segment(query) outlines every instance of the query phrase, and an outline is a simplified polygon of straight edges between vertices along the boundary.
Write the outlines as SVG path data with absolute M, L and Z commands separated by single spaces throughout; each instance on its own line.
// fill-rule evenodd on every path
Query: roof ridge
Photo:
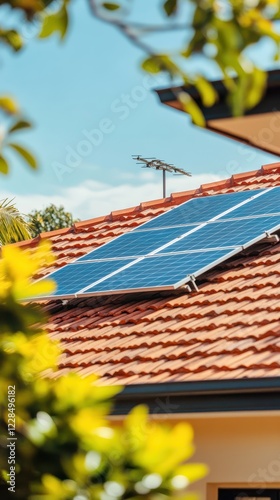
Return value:
M 80 229 L 104 222 L 111 222 L 123 219 L 123 218 L 133 214 L 137 215 L 137 214 L 150 208 L 157 208 L 161 206 L 172 205 L 182 198 L 182 202 L 197 196 L 212 195 L 206 191 L 218 191 L 238 185 L 239 181 L 260 176 L 279 171 L 280 173 L 280 162 L 273 162 L 275 163 L 264 164 L 260 169 L 234 174 L 231 177 L 208 183 L 202 184 L 196 189 L 194 189 L 172 193 L 169 197 L 156 199 L 148 201 L 142 202 L 138 205 L 123 209 L 113 211 L 109 214 L 88 219 L 78 222 L 67 228 L 63 228 L 52 231 L 40 233 L 36 238 L 14 243 L 14 245 L 21 246 L 29 246 L 33 243 L 37 242 L 41 239 L 45 239 L 54 236 L 70 233 L 77 233 Z
M 10 245 L 14 246 L 23 247 L 28 246 L 26 247 L 31 247 L 37 243 L 38 243 L 40 239 L 40 235 L 37 235 L 36 237 L 25 240 L 24 240 L 17 242 L 7 244 L 7 246 L 11 246 Z
M 275 163 L 266 164 L 262 165 L 262 166 L 260 170 L 262 174 L 264 174 L 271 171 L 280 171 L 280 162 L 273 162 Z
M 54 230 L 50 231 L 42 232 L 38 235 L 40 239 L 44 239 L 50 237 L 51 235 L 51 237 L 63 234 L 65 234 L 73 232 L 73 230 L 74 226 L 70 226 L 66 228 L 61 228 Z

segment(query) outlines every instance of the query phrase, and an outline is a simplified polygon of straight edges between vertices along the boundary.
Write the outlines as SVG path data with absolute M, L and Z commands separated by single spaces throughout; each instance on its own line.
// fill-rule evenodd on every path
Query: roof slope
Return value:
M 280 244 L 254 248 L 230 262 L 224 263 L 205 275 L 198 292 L 188 293 L 182 291 L 123 295 L 107 297 L 94 297 L 86 299 L 73 299 L 69 301 L 51 300 L 46 304 L 51 314 L 48 327 L 51 337 L 62 342 L 64 353 L 61 358 L 60 375 L 72 369 L 86 376 L 91 373 L 98 373 L 104 382 L 112 384 L 136 384 L 265 377 L 280 376 Z M 280 163 L 262 166 L 261 170 L 233 175 L 230 179 L 205 185 L 196 190 L 173 194 L 169 198 L 157 200 L 124 210 L 113 212 L 108 216 L 77 223 L 71 228 L 42 234 L 41 238 L 49 237 L 53 244 L 53 249 L 57 257 L 55 266 L 59 267 L 77 258 L 98 246 L 144 222 L 168 209 L 193 197 L 232 192 L 280 185 Z M 36 244 L 38 239 L 20 244 L 31 246 Z

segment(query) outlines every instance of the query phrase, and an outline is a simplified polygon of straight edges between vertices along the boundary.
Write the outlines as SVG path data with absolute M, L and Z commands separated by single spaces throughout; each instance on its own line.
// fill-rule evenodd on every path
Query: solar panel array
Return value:
M 274 232 L 280 228 L 280 187 L 196 198 L 190 200 L 116 238 L 51 274 L 57 285 L 57 289 L 53 296 L 62 298 L 139 291 L 175 289 L 191 281 L 213 267 L 236 254 L 245 248 L 263 239 L 266 235 Z

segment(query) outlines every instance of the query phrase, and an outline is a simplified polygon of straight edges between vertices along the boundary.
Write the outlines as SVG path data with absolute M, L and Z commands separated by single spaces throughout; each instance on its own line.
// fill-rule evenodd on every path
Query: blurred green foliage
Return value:
M 6 199 L 0 201 L 0 245 L 5 245 L 11 243 L 17 242 L 31 238 L 31 226 L 29 223 L 16 207 L 12 200 Z M 0 166 L 1 164 L 1 158 L 0 160 Z
M 29 224 L 30 224 L 32 237 L 35 237 L 41 233 L 59 229 L 71 227 L 75 222 L 78 222 L 78 219 L 74 219 L 72 214 L 66 211 L 63 206 L 58 206 L 51 204 L 44 209 L 40 210 L 34 210 L 27 216 Z
M 207 474 L 207 467 L 202 464 L 186 463 L 194 451 L 192 429 L 187 423 L 181 423 L 171 426 L 158 423 L 149 417 L 144 406 L 136 407 L 124 420 L 122 424 L 114 424 L 108 417 L 112 403 L 112 397 L 122 389 L 115 386 L 107 387 L 100 385 L 95 375 L 83 378 L 74 373 L 56 377 L 56 369 L 60 353 L 59 345 L 46 334 L 42 326 L 47 319 L 37 304 L 19 302 L 25 297 L 32 297 L 52 292 L 56 286 L 51 280 L 33 282 L 31 278 L 39 269 L 53 262 L 48 242 L 43 241 L 37 248 L 23 251 L 15 246 L 3 246 L 0 264 L 0 424 L 0 497 L 5 499 L 9 490 L 14 500 L 164 500 L 171 499 L 190 500 L 196 497 L 186 491 L 186 486 Z M 10 433 L 13 401 L 15 405 L 16 424 L 15 459 L 15 486 L 11 474 L 8 444 L 14 443 Z M 10 397 L 13 387 L 15 395 Z
M 2 126 L 0 133 L 0 173 L 6 175 L 9 173 L 10 167 L 9 160 L 5 153 L 15 152 L 27 165 L 33 169 L 37 169 L 38 165 L 36 159 L 30 151 L 20 144 L 14 141 L 14 135 L 26 129 L 30 129 L 33 125 L 23 117 L 19 107 L 15 99 L 8 95 L 2 95 L 0 98 L 0 120 L 2 116 L 3 128 Z
M 280 12 L 280 0 L 163 0 L 161 4 L 162 12 L 170 22 L 153 26 L 150 20 L 145 23 L 131 22 L 129 15 L 133 7 L 132 2 L 129 10 L 125 0 L 120 0 L 113 9 L 118 9 L 118 16 L 104 14 L 104 10 L 113 10 L 109 5 L 103 4 L 103 10 L 99 7 L 99 1 L 89 0 L 95 16 L 116 27 L 136 45 L 149 55 L 142 61 L 142 68 L 149 73 L 165 72 L 169 75 L 171 83 L 179 80 L 187 87 L 191 85 L 196 87 L 204 106 L 212 107 L 218 98 L 212 85 L 207 78 L 207 72 L 199 73 L 192 71 L 189 63 L 199 56 L 200 66 L 203 59 L 219 70 L 222 80 L 228 91 L 228 104 L 234 116 L 240 116 L 258 104 L 262 97 L 266 87 L 266 72 L 255 64 L 249 54 L 248 49 L 267 38 L 274 47 L 274 60 L 279 62 L 280 52 L 280 32 L 279 28 Z M 147 35 L 173 30 L 185 33 L 183 45 L 176 50 L 162 53 L 152 45 L 147 43 Z M 189 114 L 196 125 L 204 126 L 205 122 L 202 112 L 187 92 L 181 92 L 176 96 L 185 112 Z M 267 60 L 266 65 L 272 62 Z M 188 4 L 188 9 L 183 8 Z

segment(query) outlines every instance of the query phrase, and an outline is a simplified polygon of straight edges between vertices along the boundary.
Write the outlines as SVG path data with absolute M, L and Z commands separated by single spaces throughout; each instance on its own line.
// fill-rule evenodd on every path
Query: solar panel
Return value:
M 77 292 L 78 291 L 87 286 L 92 284 L 94 277 L 94 281 L 102 278 L 133 261 L 133 259 L 117 259 L 115 260 L 109 260 L 81 263 L 75 262 L 67 265 L 52 273 L 53 280 L 55 279 L 57 286 L 54 296 L 64 296 L 62 297 L 70 296 L 74 297 Z
M 278 186 L 263 193 L 264 194 L 253 199 L 249 203 L 237 208 L 231 213 L 229 213 L 221 217 L 221 219 L 227 219 L 231 217 L 237 218 L 238 217 L 245 217 L 247 216 L 252 217 L 267 214 L 280 214 L 280 200 L 279 193 L 280 189 Z
M 280 213 L 279 216 L 267 216 L 251 219 L 226 220 L 213 222 L 209 223 L 190 234 L 190 233 L 165 248 L 164 252 L 173 252 L 203 249 L 221 247 L 234 247 L 238 246 L 242 247 L 256 238 L 258 239 L 260 235 L 264 235 L 267 230 L 271 230 L 280 225 Z
M 201 252 L 170 254 L 171 255 L 160 254 L 148 257 L 139 261 L 130 267 L 124 269 L 118 273 L 97 284 L 82 291 L 83 295 L 118 292 L 125 290 L 136 291 L 136 290 L 165 289 L 174 289 L 174 284 L 185 283 L 192 279 L 192 275 L 200 269 L 204 269 L 208 268 L 209 264 L 218 263 L 229 253 L 228 249 L 223 250 L 201 251 Z M 186 268 L 190 276 L 186 279 Z M 235 253 L 231 250 L 231 254 Z
M 54 297 L 68 297 L 150 290 L 174 289 L 193 280 L 202 273 L 238 253 L 244 248 L 264 238 L 267 233 L 271 233 L 280 228 L 280 187 L 205 197 L 195 198 L 118 237 L 52 274 L 58 285 Z
M 237 204 L 248 201 L 252 196 L 259 195 L 262 190 L 254 190 L 252 191 L 244 191 L 235 193 L 194 198 L 190 200 L 147 222 L 134 230 L 136 232 L 148 229 L 151 229 L 189 224 L 195 224 L 205 222 L 217 216 L 226 211 L 234 208 Z
M 132 231 L 121 236 L 98 248 L 80 258 L 79 261 L 89 261 L 93 259 L 114 258 L 146 255 L 172 240 L 177 238 L 189 230 L 191 230 L 194 226 L 189 225 L 189 226 L 170 228 L 166 228 L 153 231 L 138 232 Z

